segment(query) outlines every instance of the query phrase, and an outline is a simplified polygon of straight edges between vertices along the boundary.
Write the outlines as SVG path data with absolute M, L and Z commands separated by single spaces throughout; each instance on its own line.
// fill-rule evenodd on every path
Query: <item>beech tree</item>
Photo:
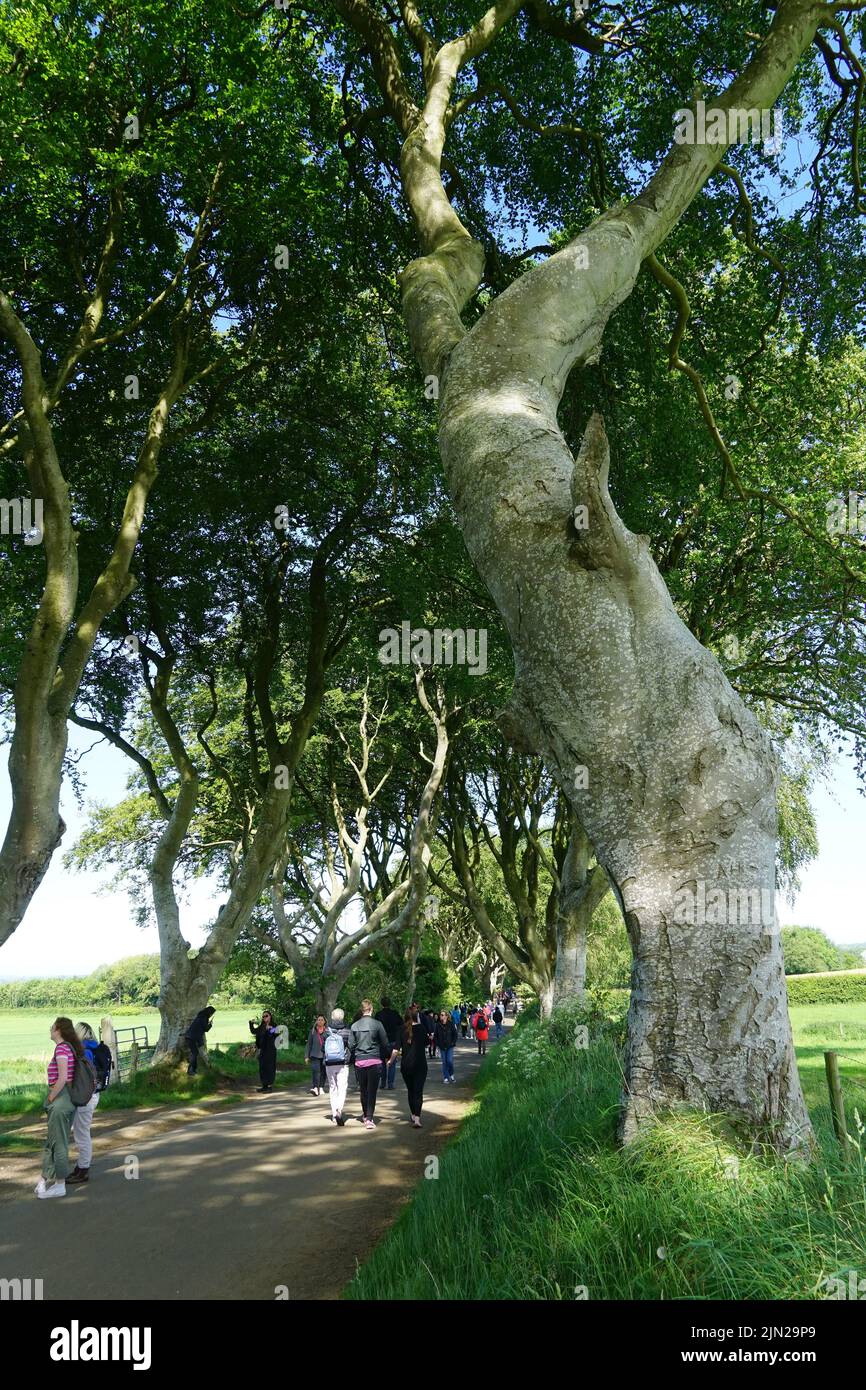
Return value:
M 372 710 L 367 687 L 359 695 L 356 730 L 344 734 L 341 720 L 329 741 L 320 793 L 311 800 L 312 827 L 290 834 L 272 874 L 271 897 L 274 933 L 251 921 L 247 933 L 279 952 L 292 967 L 298 987 L 315 993 L 318 1010 L 328 1019 L 341 989 L 354 969 L 381 945 L 411 934 L 412 978 L 424 917 L 433 836 L 449 746 L 449 727 L 457 711 L 449 710 L 441 686 L 429 697 L 422 668 L 415 668 L 416 699 L 433 730 L 432 752 L 426 754 L 422 735 L 417 756 L 427 775 L 420 779 L 403 765 L 383 764 L 376 746 L 386 709 Z M 342 743 L 351 775 L 338 777 L 332 751 Z M 400 779 L 394 797 L 383 795 L 392 776 Z M 359 919 L 352 923 L 352 907 L 357 909 Z
M 502 725 L 515 743 L 542 756 L 569 798 L 621 900 L 635 956 L 621 1131 L 626 1139 L 661 1107 L 686 1103 L 732 1114 L 785 1151 L 808 1149 L 812 1136 L 794 1059 L 776 921 L 675 920 L 676 895 L 722 877 L 737 896 L 760 886 L 772 895 L 776 860 L 776 762 L 768 736 L 711 653 L 680 618 L 646 538 L 629 531 L 609 493 L 610 450 L 601 414 L 590 412 L 576 453 L 567 444 L 557 412 L 569 377 L 600 360 L 607 324 L 646 266 L 679 305 L 669 364 L 693 381 L 704 423 L 721 449 L 724 482 L 742 508 L 769 511 L 829 547 L 855 590 L 863 576 L 800 496 L 799 503 L 745 478 L 720 432 L 702 381 L 679 353 L 688 313 L 680 285 L 655 256 L 718 171 L 742 112 L 769 113 L 803 64 L 813 71 L 813 44 L 844 98 L 862 91 L 862 68 L 850 44 L 850 15 L 863 6 L 796 0 L 738 6 L 721 20 L 711 7 L 691 7 L 687 16 L 661 7 L 591 5 L 572 22 L 545 0 L 505 0 L 467 15 L 467 6 L 427 23 L 415 3 L 399 3 L 399 16 L 370 0 L 333 0 L 350 36 L 345 51 L 355 72 L 361 47 L 375 85 L 355 88 L 357 138 L 383 115 L 399 133 L 399 174 L 421 252 L 402 272 L 403 311 L 415 355 L 426 380 L 437 384 L 441 459 L 467 546 L 502 615 L 514 652 L 515 686 Z M 495 102 L 539 137 L 566 134 L 582 148 L 588 195 L 583 226 L 563 225 L 561 241 L 505 285 L 498 265 L 485 285 L 485 202 L 473 197 L 472 133 L 461 148 L 458 125 Z M 605 135 L 623 145 L 613 114 L 608 129 L 527 115 L 535 86 L 549 98 L 551 69 L 572 87 L 584 83 L 592 122 L 605 120 L 605 68 L 624 63 L 626 93 L 659 92 L 635 145 L 611 176 L 604 159 Z M 674 108 L 697 109 L 703 72 L 728 84 L 707 98 L 720 120 L 689 143 L 673 142 Z M 854 208 L 859 209 L 859 96 L 848 108 Z M 815 173 L 840 129 L 827 117 Z M 548 61 L 555 46 L 577 54 L 579 63 Z M 555 197 L 543 209 L 555 218 Z
M 181 409 L 203 430 L 227 386 L 259 359 L 257 338 L 272 310 L 279 241 L 291 240 L 295 209 L 283 198 L 283 236 L 272 236 L 267 169 L 275 161 L 299 158 L 298 110 L 306 121 L 316 88 L 300 93 L 277 78 L 273 55 L 231 3 L 152 4 L 144 24 L 134 8 L 97 10 L 73 0 L 44 10 L 5 8 L 0 50 L 0 166 L 5 212 L 0 243 L 0 388 L 8 413 L 0 429 L 2 453 L 45 513 L 38 544 L 15 556 L 29 583 L 38 565 L 42 573 L 30 609 L 14 609 L 16 651 L 10 669 L 14 723 L 8 760 L 13 807 L 0 854 L 0 944 L 17 928 L 65 830 L 58 810 L 69 716 L 100 631 L 135 588 L 133 556 L 161 466 L 169 428 Z M 95 515 L 83 507 L 87 464 L 104 467 L 105 453 L 93 461 L 93 434 L 110 457 L 124 459 L 122 483 Z M 79 546 L 82 530 L 100 559 L 81 573 Z M 249 232 L 257 225 L 269 228 L 264 247 Z M 78 452 L 90 424 L 90 449 Z
M 487 745 L 484 772 L 472 774 L 461 761 L 453 763 L 438 837 L 447 850 L 447 867 L 433 873 L 438 888 L 451 900 L 466 903 L 480 934 L 511 974 L 538 993 L 543 1018 L 566 999 L 584 997 L 588 936 L 593 917 L 610 890 L 605 870 L 592 860 L 592 850 L 584 830 L 538 759 L 519 758 Z M 489 891 L 490 870 L 495 864 L 505 893 L 496 901 Z

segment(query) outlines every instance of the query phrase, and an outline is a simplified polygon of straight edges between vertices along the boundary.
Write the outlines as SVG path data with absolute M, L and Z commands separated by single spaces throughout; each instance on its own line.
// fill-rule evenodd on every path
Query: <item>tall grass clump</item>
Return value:
M 621 1079 L 622 1014 L 596 1002 L 586 1011 L 569 1006 L 547 1023 L 530 1019 L 493 1053 L 484 1068 L 474 1111 L 440 1160 L 439 1179 L 421 1182 L 413 1201 L 346 1290 L 346 1297 L 361 1299 L 810 1299 L 827 1297 L 831 1279 L 866 1274 L 866 1186 L 861 1126 L 859 1156 L 847 1166 L 823 1130 L 820 1152 L 811 1166 L 786 1162 L 769 1151 L 748 1151 L 719 1117 L 685 1112 L 664 1117 L 625 1150 L 616 1145 L 615 1134 Z

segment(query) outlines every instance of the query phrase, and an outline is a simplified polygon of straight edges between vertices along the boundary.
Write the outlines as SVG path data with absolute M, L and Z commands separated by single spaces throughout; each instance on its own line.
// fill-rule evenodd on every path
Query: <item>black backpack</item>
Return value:
M 97 1079 L 97 1089 L 101 1091 L 107 1087 L 113 1063 L 110 1049 L 104 1042 L 100 1042 L 94 1050 L 92 1059 Z

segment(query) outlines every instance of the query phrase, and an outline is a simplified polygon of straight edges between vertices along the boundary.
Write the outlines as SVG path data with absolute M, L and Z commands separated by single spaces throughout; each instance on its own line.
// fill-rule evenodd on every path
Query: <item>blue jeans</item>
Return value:
M 389 1064 L 383 1061 L 382 1066 L 382 1078 L 381 1082 L 383 1089 L 387 1086 L 388 1089 L 394 1089 L 397 1063 L 397 1058 L 395 1057 L 394 1061 Z
M 446 1049 L 440 1049 L 442 1065 L 443 1080 L 448 1080 L 454 1076 L 454 1068 L 453 1064 L 454 1048 L 451 1047 Z
M 497 1040 L 499 1040 L 503 1033 L 503 1026 L 499 1023 L 495 1023 L 495 1035 Z

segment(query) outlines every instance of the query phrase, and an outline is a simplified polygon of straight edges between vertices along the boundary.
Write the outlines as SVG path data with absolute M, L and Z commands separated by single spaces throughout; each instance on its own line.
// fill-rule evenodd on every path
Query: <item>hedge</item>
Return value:
M 788 1001 L 792 1005 L 834 1003 L 866 1003 L 866 974 L 829 976 L 808 978 L 800 976 L 787 976 Z

